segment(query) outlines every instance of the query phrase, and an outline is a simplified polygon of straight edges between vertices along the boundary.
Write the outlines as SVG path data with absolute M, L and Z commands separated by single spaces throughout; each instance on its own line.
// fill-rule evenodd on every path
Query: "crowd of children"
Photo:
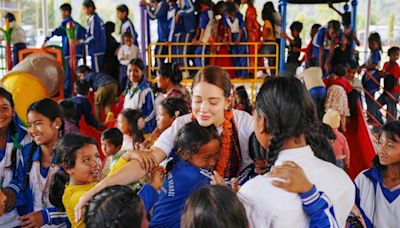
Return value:
M 117 15 L 121 22 L 121 45 L 115 53 L 120 63 L 120 75 L 116 78 L 102 72 L 106 38 L 103 22 L 97 14 L 93 0 L 83 0 L 84 11 L 89 17 L 89 28 L 75 45 L 88 44 L 92 60 L 92 69 L 84 65 L 77 68 L 78 79 L 72 87 L 70 80 L 71 93 L 58 103 L 50 99 L 39 100 L 28 106 L 26 129 L 16 114 L 12 94 L 0 87 L 0 226 L 13 227 L 185 227 L 294 227 L 346 227 L 396 227 L 400 222 L 398 214 L 400 196 L 400 123 L 397 119 L 397 101 L 400 91 L 399 47 L 391 47 L 388 52 L 390 60 L 380 68 L 382 46 L 379 34 L 372 33 L 368 40 L 371 53 L 366 63 L 360 66 L 349 57 L 349 41 L 357 42 L 357 38 L 348 28 L 347 13 L 342 14 L 344 28 L 336 21 L 330 21 L 327 26 L 313 25 L 310 34 L 313 39 L 303 50 L 300 35 L 304 25 L 296 21 L 290 26 L 291 36 L 280 32 L 280 17 L 270 1 L 265 4 L 262 12 L 265 24 L 261 27 L 255 19 L 255 9 L 251 0 L 243 0 L 240 8 L 235 2 L 220 2 L 215 6 L 208 0 L 199 1 L 199 28 L 197 33 L 194 3 L 190 0 L 141 2 L 151 19 L 158 19 L 159 42 L 193 42 L 193 44 L 172 48 L 174 53 L 271 53 L 276 52 L 275 46 L 264 45 L 258 50 L 237 43 L 248 41 L 276 42 L 281 36 L 288 39 L 289 53 L 285 77 L 269 77 L 255 95 L 255 104 L 251 102 L 245 86 L 233 87 L 231 76 L 248 77 L 250 70 L 227 71 L 211 64 L 247 66 L 248 58 L 242 57 L 223 62 L 219 59 L 194 59 L 193 64 L 200 67 L 193 80 L 190 92 L 181 83 L 183 76 L 180 66 L 188 66 L 188 58 L 177 58 L 170 64 L 158 58 L 156 76 L 158 89 L 161 94 L 157 96 L 145 76 L 146 66 L 140 57 L 136 30 L 128 17 L 129 9 L 124 5 L 117 6 Z M 373 129 L 379 131 L 377 153 L 373 161 L 373 167 L 360 173 L 353 183 L 346 172 L 350 167 L 351 154 L 345 134 L 349 123 L 356 114 L 357 106 L 363 93 L 370 119 L 384 126 Z M 83 115 L 86 124 L 102 132 L 100 146 L 93 138 L 80 134 L 80 122 Z M 109 113 L 111 104 L 119 99 L 123 99 L 113 127 L 102 117 L 102 113 Z M 71 5 L 63 4 L 60 8 L 63 19 L 62 26 L 71 21 L 81 28 L 71 17 Z M 373 98 L 380 89 L 381 77 L 384 91 L 377 100 L 388 109 L 385 120 Z M 65 31 L 60 26 L 50 35 L 63 35 L 63 53 L 69 53 Z M 306 69 L 296 78 L 301 50 L 305 52 Z M 213 39 L 228 42 L 217 49 L 206 43 Z M 273 59 L 254 60 L 251 64 L 272 64 Z M 90 103 L 89 94 L 90 87 L 94 92 L 94 103 Z M 164 46 L 156 46 L 156 54 L 165 52 Z M 363 72 L 362 81 L 354 75 Z M 100 153 L 106 157 L 102 162 Z

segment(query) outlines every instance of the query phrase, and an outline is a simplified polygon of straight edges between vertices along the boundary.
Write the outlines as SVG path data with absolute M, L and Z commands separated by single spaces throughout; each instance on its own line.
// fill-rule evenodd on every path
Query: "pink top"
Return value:
M 337 129 L 339 128 L 334 128 L 333 130 L 336 136 L 336 139 L 332 146 L 335 154 L 336 160 L 344 160 L 345 163 L 347 167 L 349 167 L 350 161 L 350 152 L 346 137 Z

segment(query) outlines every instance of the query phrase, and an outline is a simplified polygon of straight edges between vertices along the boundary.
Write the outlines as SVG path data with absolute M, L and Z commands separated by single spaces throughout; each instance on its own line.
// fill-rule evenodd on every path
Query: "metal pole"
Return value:
M 141 38 L 140 48 L 141 50 L 141 57 L 145 65 L 146 65 L 147 61 L 146 56 L 146 22 L 145 9 L 144 7 L 146 6 L 141 5 L 140 8 L 140 12 L 141 32 L 140 36 Z
M 286 39 L 282 37 L 281 36 L 280 40 L 279 64 L 279 74 L 282 75 L 283 75 L 285 68 L 285 49 Z M 287 0 L 280 0 L 280 4 L 281 20 L 281 32 L 285 32 L 286 30 L 286 14 Z
M 353 0 L 351 3 L 352 7 L 351 22 L 351 29 L 352 33 L 355 33 L 356 31 L 356 26 L 357 6 L 358 2 L 357 0 Z M 351 50 L 354 50 L 355 46 L 355 42 L 353 39 L 351 45 Z M 354 59 L 354 56 L 353 57 Z
M 48 15 L 47 4 L 47 0 L 42 0 L 42 19 L 43 33 L 44 37 L 46 37 L 48 32 Z
M 370 18 L 371 0 L 367 0 L 366 9 L 366 18 L 365 22 L 364 37 L 364 63 L 367 59 L 367 55 L 368 56 L 366 53 L 368 52 L 368 40 L 369 32 Z

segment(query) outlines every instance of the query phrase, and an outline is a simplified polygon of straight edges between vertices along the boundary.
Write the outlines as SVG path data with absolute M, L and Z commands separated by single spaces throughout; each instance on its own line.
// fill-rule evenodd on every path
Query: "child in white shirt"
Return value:
M 118 59 L 120 63 L 119 87 L 120 92 L 125 90 L 127 85 L 127 67 L 132 59 L 140 58 L 140 53 L 139 48 L 135 45 L 133 43 L 133 38 L 131 33 L 127 32 L 123 34 L 123 43 L 120 47 L 118 51 Z

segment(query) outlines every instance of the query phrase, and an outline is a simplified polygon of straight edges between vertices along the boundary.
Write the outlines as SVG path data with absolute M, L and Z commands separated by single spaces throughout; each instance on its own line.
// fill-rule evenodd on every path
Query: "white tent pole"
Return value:
M 42 19 L 43 33 L 44 37 L 46 37 L 48 32 L 48 15 L 47 4 L 47 0 L 42 0 Z
M 369 46 L 368 45 L 369 28 L 370 24 L 370 14 L 371 4 L 371 0 L 367 0 L 366 9 L 366 18 L 365 22 L 364 37 L 364 63 L 367 59 L 367 54 Z

